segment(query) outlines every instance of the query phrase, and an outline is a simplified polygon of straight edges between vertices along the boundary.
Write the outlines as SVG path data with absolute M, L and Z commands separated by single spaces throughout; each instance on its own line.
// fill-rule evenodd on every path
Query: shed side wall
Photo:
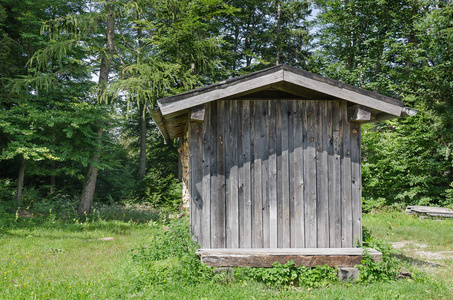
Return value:
M 361 180 L 360 157 L 360 124 L 347 122 L 347 102 L 338 100 L 223 100 L 206 104 L 204 123 L 190 122 L 189 127 L 189 146 L 191 209 L 191 220 L 192 232 L 202 248 L 349 248 L 361 241 Z

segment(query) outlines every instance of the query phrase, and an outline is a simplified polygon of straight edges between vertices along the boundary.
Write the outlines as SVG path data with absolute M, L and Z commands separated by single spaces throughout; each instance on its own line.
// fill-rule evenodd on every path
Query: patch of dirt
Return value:
M 453 251 L 441 251 L 437 252 L 422 250 L 428 247 L 428 244 L 416 243 L 409 241 L 402 241 L 400 242 L 396 242 L 392 243 L 392 247 L 397 250 L 407 250 L 404 252 L 409 252 L 410 256 L 414 256 L 429 260 L 435 260 L 448 259 L 453 258 Z

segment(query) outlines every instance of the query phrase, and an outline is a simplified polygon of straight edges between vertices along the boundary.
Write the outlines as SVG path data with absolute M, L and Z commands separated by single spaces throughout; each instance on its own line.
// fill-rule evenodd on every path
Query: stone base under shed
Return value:
M 294 261 L 296 266 L 300 266 L 315 267 L 319 265 L 327 265 L 331 267 L 353 267 L 361 263 L 364 253 L 364 249 L 360 248 L 264 248 L 253 248 L 249 249 L 243 248 L 235 249 L 199 249 L 196 253 L 200 255 L 201 261 L 211 267 L 272 267 L 273 262 L 277 262 L 284 264 L 289 261 Z M 368 253 L 372 256 L 374 260 L 381 260 L 381 253 L 373 249 L 368 249 Z

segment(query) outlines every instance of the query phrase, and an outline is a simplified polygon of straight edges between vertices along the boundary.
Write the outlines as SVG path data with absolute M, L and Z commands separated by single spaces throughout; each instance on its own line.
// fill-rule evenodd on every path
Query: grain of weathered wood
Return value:
M 329 220 L 330 234 L 329 238 L 330 240 L 329 244 L 332 249 L 333 247 L 341 248 L 341 170 L 340 166 L 341 160 L 340 126 L 340 113 L 339 100 L 332 101 L 331 114 L 331 145 L 329 153 Z
M 355 122 L 361 122 L 370 121 L 371 119 L 371 109 L 369 108 L 358 105 L 354 105 L 350 107 L 348 107 L 348 121 Z
M 261 177 L 262 183 L 262 200 L 263 198 L 262 207 L 263 210 L 262 215 L 262 227 L 263 247 L 268 248 L 270 247 L 270 230 L 269 226 L 270 222 L 270 206 L 269 183 L 269 120 L 269 116 L 268 101 L 258 101 L 261 107 L 261 119 L 262 119 L 260 131 L 261 135 L 260 143 L 261 147 L 262 161 L 261 159 L 262 169 Z
M 341 136 L 343 152 L 342 153 L 341 170 L 342 192 L 342 201 L 341 205 L 342 211 L 342 248 L 348 248 L 353 246 L 352 227 L 352 211 L 351 200 L 352 196 L 351 171 L 351 143 L 349 134 L 350 130 L 350 124 L 347 120 L 347 101 L 341 101 L 340 106 L 340 115 L 342 127 Z
M 357 168 L 360 157 L 360 128 L 358 123 L 349 124 L 347 120 L 347 101 L 302 100 L 229 100 L 212 102 L 206 106 L 204 123 L 197 123 L 210 128 L 203 131 L 198 158 L 194 147 L 190 146 L 191 164 L 200 167 L 202 185 L 197 186 L 197 179 L 190 184 L 191 190 L 200 189 L 201 197 L 193 197 L 192 220 L 193 231 L 204 248 L 224 248 L 331 247 L 353 247 L 355 234 L 360 241 L 361 216 L 357 204 L 360 197 L 357 191 L 360 172 Z M 192 122 L 191 136 L 196 135 L 196 123 Z M 207 211 L 201 210 L 197 216 L 197 209 L 204 207 Z M 349 187 L 343 184 L 349 181 Z M 349 232 L 350 237 L 344 237 Z
M 262 229 L 263 219 L 263 207 L 262 184 L 262 157 L 263 159 L 262 148 L 263 148 L 261 135 L 262 119 L 262 111 L 260 101 L 253 102 L 253 120 L 254 124 L 253 137 L 253 151 L 254 155 L 253 168 L 253 196 L 252 207 L 253 213 L 252 236 L 252 248 L 262 248 L 263 246 L 262 234 L 263 228 Z
M 361 199 L 362 197 L 361 174 L 361 127 L 359 123 L 351 123 L 350 129 L 351 149 L 351 195 L 352 217 L 352 236 L 354 245 L 358 244 L 361 245 L 362 239 L 362 203 Z
M 307 139 L 306 147 L 304 150 L 304 169 L 305 187 L 304 191 L 305 205 L 305 246 L 309 248 L 317 248 L 317 225 L 316 204 L 317 200 L 316 181 L 316 145 L 317 141 L 316 122 L 316 115 L 318 112 L 316 109 L 316 101 L 307 101 L 307 104 L 305 112 Z
M 191 110 L 190 122 L 203 122 L 205 117 L 205 105 L 199 105 L 201 106 L 193 107 Z
M 294 134 L 293 132 L 294 140 L 294 191 L 294 227 L 295 243 L 294 247 L 299 248 L 305 247 L 304 218 L 304 159 L 303 155 L 304 151 L 302 147 L 303 143 L 304 121 L 304 102 L 300 101 L 293 101 L 294 113 Z
M 281 184 L 278 185 L 281 187 L 281 196 L 279 199 L 281 202 L 281 219 L 279 219 L 279 239 L 281 239 L 281 243 L 279 243 L 279 247 L 284 248 L 289 248 L 291 245 L 290 216 L 290 186 L 289 188 L 290 182 L 289 146 L 289 138 L 288 131 L 289 133 L 288 114 L 288 101 L 282 99 L 281 104 L 281 167 L 281 172 L 280 174 Z
M 358 94 L 354 91 L 348 89 L 344 89 L 340 87 L 334 86 L 328 83 L 305 77 L 297 76 L 299 75 L 287 71 L 284 75 L 286 81 L 299 86 L 307 88 L 311 90 L 320 91 L 322 90 L 324 94 L 355 103 L 361 105 L 382 111 L 394 115 L 401 116 L 402 106 L 391 103 L 382 101 L 377 101 L 374 97 L 362 94 Z
M 329 186 L 328 177 L 328 155 L 327 151 L 329 143 L 327 130 L 329 121 L 330 121 L 327 117 L 327 113 L 329 101 L 317 101 L 318 112 L 317 117 L 317 122 L 318 127 L 317 132 L 318 135 L 317 140 L 317 184 L 317 206 L 316 204 L 317 212 L 317 247 L 322 248 L 329 247 L 329 209 L 328 202 L 329 197 L 328 190 Z
M 203 241 L 202 247 L 207 248 L 211 247 L 211 225 L 210 221 L 211 217 L 211 173 L 210 169 L 211 165 L 211 129 L 212 127 L 210 115 L 208 112 L 204 118 L 202 140 L 202 154 L 201 152 L 202 160 L 202 188 L 201 193 L 203 205 L 203 208 L 201 212 L 201 225 L 200 231 L 203 237 L 202 241 Z M 210 103 L 206 104 L 206 108 L 209 112 Z
M 243 162 L 242 166 L 244 198 L 243 199 L 243 224 L 240 225 L 243 227 L 243 233 L 241 236 L 242 241 L 241 246 L 243 248 L 251 248 L 252 244 L 252 234 L 251 230 L 252 224 L 252 176 L 251 169 L 252 155 L 251 151 L 252 145 L 252 123 L 250 107 L 250 101 L 244 101 L 242 108 L 242 140 Z
M 294 151 L 295 147 L 294 138 L 294 106 L 293 101 L 288 101 L 287 111 L 288 123 L 288 142 L 289 164 L 288 168 L 289 180 L 289 216 L 290 238 L 290 243 L 291 247 L 295 247 L 295 243 L 296 237 L 295 232 L 296 232 L 295 228 L 294 203 L 295 202 L 294 191 L 295 167 L 294 169 L 295 162 L 295 158 Z
M 217 191 L 218 195 L 217 200 L 217 215 L 215 216 L 216 222 L 217 238 L 218 242 L 217 244 L 217 248 L 223 248 L 226 246 L 225 235 L 225 214 L 226 216 L 225 207 L 225 187 L 226 183 L 225 179 L 224 136 L 224 131 L 223 129 L 225 125 L 225 102 L 220 100 L 217 104 L 217 134 L 218 138 L 217 143 Z
M 238 191 L 238 166 L 239 162 L 238 139 L 238 123 L 240 120 L 239 116 L 238 103 L 237 101 L 229 101 L 230 105 L 229 110 L 229 122 L 230 126 L 229 135 L 229 143 L 231 156 L 230 157 L 231 164 L 229 177 L 230 181 L 229 187 L 230 191 L 230 202 L 228 219 L 229 229 L 227 238 L 229 241 L 228 246 L 232 248 L 239 248 L 239 214 Z
M 218 249 L 214 250 L 200 249 L 197 253 L 201 256 L 201 261 L 212 267 L 236 267 L 240 266 L 255 267 L 271 267 L 274 262 L 278 262 L 284 264 L 290 260 L 294 261 L 296 266 L 300 266 L 315 267 L 319 265 L 327 265 L 333 267 L 352 267 L 361 263 L 364 254 L 362 249 L 357 248 L 347 249 L 339 249 L 345 251 L 331 251 L 332 249 L 321 248 L 315 249 L 304 249 L 293 248 L 289 249 Z M 381 260 L 381 253 L 373 249 L 369 251 L 374 260 Z M 360 251 L 352 251 L 355 249 Z
M 191 122 L 189 125 L 189 153 L 191 176 L 191 183 L 190 190 L 192 210 L 194 214 L 193 218 L 192 229 L 195 238 L 200 245 L 203 245 L 203 238 L 201 228 L 201 219 L 203 207 L 202 192 L 202 176 L 203 172 L 202 165 L 202 124 L 200 123 Z
M 211 127 L 210 132 L 210 172 L 211 178 L 210 193 L 210 197 L 211 206 L 210 215 L 211 237 L 210 235 L 211 243 L 211 248 L 218 248 L 218 229 L 217 222 L 219 194 L 218 195 L 217 162 L 218 141 L 217 122 L 217 102 L 211 102 L 208 109 L 206 111 L 209 115 Z
M 258 90 L 267 86 L 275 82 L 281 81 L 283 78 L 283 70 L 277 70 L 276 72 L 262 76 L 259 79 L 242 81 L 236 84 L 227 86 L 225 88 L 212 90 L 199 94 L 194 97 L 184 99 L 181 101 L 170 101 L 168 102 L 162 101 L 158 103 L 163 115 L 165 115 L 196 106 L 231 96 L 235 95 L 238 97 L 245 93 L 249 93 L 254 90 Z
M 269 156 L 268 162 L 269 160 L 269 200 L 269 248 L 277 248 L 278 244 L 278 213 L 277 184 L 278 180 L 277 175 L 277 120 L 279 116 L 277 109 L 277 104 L 275 100 L 269 100 L 268 103 L 268 124 L 269 138 L 268 142 Z

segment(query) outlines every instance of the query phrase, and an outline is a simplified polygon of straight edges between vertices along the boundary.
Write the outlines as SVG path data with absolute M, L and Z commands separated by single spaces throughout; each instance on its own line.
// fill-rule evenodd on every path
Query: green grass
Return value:
M 363 284 L 357 283 L 334 283 L 324 288 L 293 288 L 281 291 L 268 288 L 259 283 L 234 281 L 204 283 L 196 285 L 170 284 L 137 286 L 135 278 L 140 275 L 134 267 L 131 257 L 132 250 L 149 244 L 152 234 L 164 229 L 162 225 L 154 223 L 137 223 L 111 220 L 107 221 L 99 220 L 88 222 L 80 222 L 76 220 L 60 220 L 52 216 L 33 218 L 17 218 L 13 215 L 3 214 L 0 219 L 0 299 L 198 299 L 389 299 L 453 299 L 451 261 L 442 261 L 443 267 L 414 270 L 416 276 L 415 280 L 400 280 L 388 283 Z M 429 244 L 432 250 L 452 250 L 452 221 L 421 220 L 396 212 L 364 215 L 364 224 L 375 236 L 391 241 L 411 240 Z M 114 241 L 101 241 L 96 239 L 105 237 L 114 237 Z

